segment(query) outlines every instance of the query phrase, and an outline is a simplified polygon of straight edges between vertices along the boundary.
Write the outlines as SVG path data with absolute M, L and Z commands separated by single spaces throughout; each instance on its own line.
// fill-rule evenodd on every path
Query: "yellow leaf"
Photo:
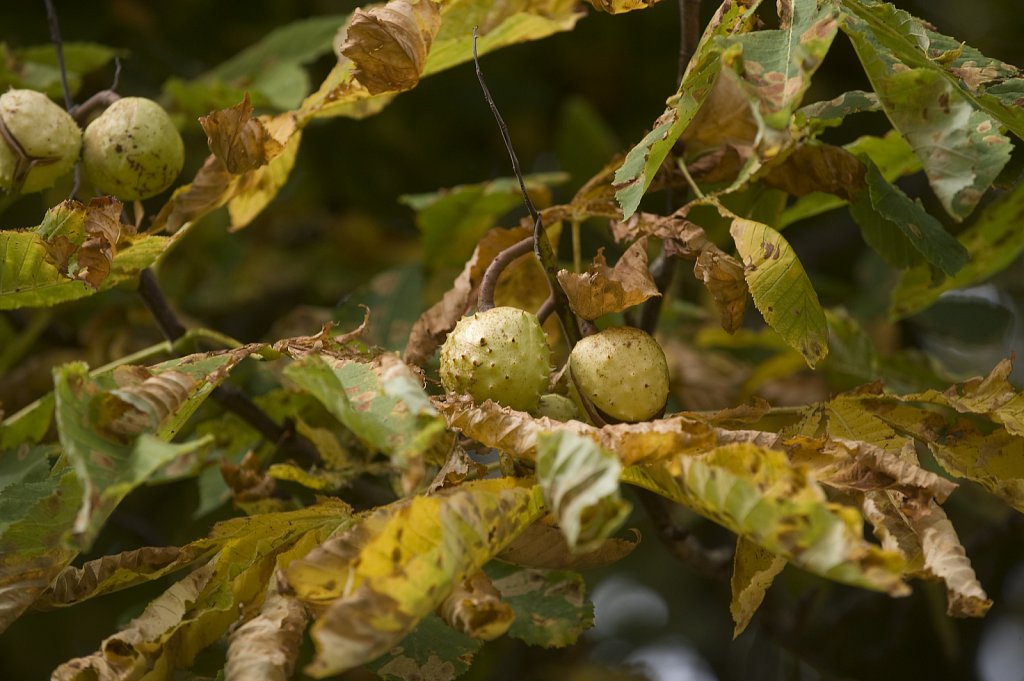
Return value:
M 502 478 L 470 482 L 431 496 L 418 496 L 376 509 L 350 530 L 334 537 L 285 569 L 288 581 L 298 598 L 322 609 L 311 631 L 318 653 L 306 672 L 317 677 L 329 676 L 376 659 L 395 645 L 450 594 L 461 581 L 474 573 L 544 512 L 540 487 L 516 479 Z
M 744 631 L 763 600 L 767 590 L 775 578 L 787 564 L 785 559 L 740 536 L 737 540 L 731 584 L 732 598 L 729 608 L 735 623 L 733 638 L 737 637 Z

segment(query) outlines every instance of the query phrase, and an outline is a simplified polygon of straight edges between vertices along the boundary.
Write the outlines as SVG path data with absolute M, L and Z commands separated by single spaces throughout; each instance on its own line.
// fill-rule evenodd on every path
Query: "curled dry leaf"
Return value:
M 741 326 L 748 297 L 748 288 L 742 264 L 736 259 L 723 251 L 707 238 L 703 228 L 687 219 L 688 208 L 685 208 L 667 217 L 638 213 L 627 220 L 611 224 L 615 239 L 633 238 L 645 234 L 663 239 L 666 254 L 686 260 L 694 261 L 694 276 L 706 286 L 719 313 L 721 325 L 730 334 Z
M 114 370 L 113 377 L 118 387 L 110 391 L 103 399 L 98 425 L 108 433 L 123 440 L 131 438 L 143 432 L 153 431 L 177 412 L 197 385 L 196 379 L 181 371 L 171 370 L 156 374 L 141 366 L 123 366 Z
M 863 514 L 874 526 L 875 532 L 885 548 L 900 551 L 906 558 L 911 569 L 926 577 L 943 581 L 947 592 L 947 614 L 958 617 L 982 617 L 992 605 L 979 582 L 951 523 L 940 506 L 933 501 L 911 499 L 891 489 L 865 492 L 862 502 Z
M 441 618 L 454 629 L 473 638 L 484 640 L 493 640 L 506 633 L 515 619 L 515 614 L 511 607 L 501 601 L 501 595 L 484 571 L 478 571 L 461 582 L 441 604 L 437 611 Z
M 446 336 L 473 305 L 480 281 L 487 267 L 498 253 L 521 240 L 530 233 L 529 229 L 520 227 L 512 229 L 496 228 L 489 231 L 480 241 L 450 290 L 445 293 L 441 300 L 423 313 L 414 324 L 404 352 L 405 361 L 411 364 L 420 364 L 430 357 Z
M 284 149 L 283 143 L 274 138 L 261 120 L 252 117 L 253 108 L 247 91 L 243 101 L 231 108 L 215 111 L 208 115 L 199 118 L 199 122 L 206 134 L 211 152 L 223 162 L 227 171 L 233 174 L 239 174 L 253 170 L 266 164 Z
M 123 235 L 128 236 L 134 233 L 133 226 L 121 223 L 122 203 L 113 197 L 104 196 L 94 198 L 86 205 L 68 199 L 50 211 L 53 213 L 52 234 L 43 234 L 47 260 L 62 274 L 72 279 L 84 282 L 94 289 L 98 289 L 110 273 L 112 262 L 117 253 L 118 242 Z M 82 232 L 76 234 L 73 225 L 79 221 Z M 48 223 L 44 222 L 40 229 L 45 229 Z
M 851 202 L 866 185 L 864 164 L 855 156 L 844 148 L 812 141 L 798 146 L 782 163 L 771 168 L 761 180 L 766 184 L 796 196 L 802 196 L 814 192 L 825 192 Z
M 562 270 L 556 276 L 565 291 L 573 312 L 584 319 L 593 320 L 605 314 L 620 312 L 655 296 L 661 295 L 648 269 L 648 259 L 646 249 L 647 238 L 640 238 L 626 251 L 613 268 L 608 267 L 601 248 L 587 273 L 578 274 Z
M 385 5 L 368 10 L 357 9 L 349 24 L 345 41 L 340 48 L 340 53 L 352 61 L 355 67 L 354 76 L 372 95 L 411 89 L 418 83 L 434 38 L 441 24 L 440 4 L 430 0 L 393 0 Z
M 258 614 L 233 631 L 230 636 L 224 672 L 226 681 L 287 681 L 291 677 L 303 638 L 308 617 L 304 606 L 296 598 L 279 592 L 277 577 L 271 580 L 263 605 Z

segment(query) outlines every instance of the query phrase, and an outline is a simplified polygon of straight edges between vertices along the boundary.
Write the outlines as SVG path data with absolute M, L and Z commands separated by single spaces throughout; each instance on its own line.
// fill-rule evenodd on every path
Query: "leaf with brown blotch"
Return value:
M 233 631 L 230 635 L 224 671 L 225 681 L 287 681 L 291 677 L 303 638 L 308 618 L 305 606 L 295 597 L 280 593 L 276 575 L 270 582 L 265 599 L 258 614 Z
M 496 639 L 506 633 L 515 619 L 515 614 L 511 607 L 502 601 L 500 592 L 496 589 L 487 574 L 480 570 L 462 581 L 441 604 L 436 612 L 450 626 L 457 631 L 473 638 L 487 641 Z
M 738 537 L 734 557 L 731 581 L 731 598 L 730 609 L 735 625 L 733 635 L 734 640 L 744 631 L 762 602 L 775 577 L 784 569 L 786 562 L 784 558 L 742 537 Z
M 366 10 L 357 8 L 348 26 L 344 43 L 340 47 L 340 53 L 352 61 L 355 67 L 355 77 L 372 95 L 410 89 L 418 83 L 434 38 L 441 25 L 440 4 L 430 0 L 411 2 L 407 0 L 392 0 L 385 5 Z
M 976 378 L 954 385 L 942 392 L 931 390 L 918 394 L 905 395 L 901 399 L 906 402 L 920 402 L 945 405 L 961 413 L 982 415 L 1002 425 L 1012 434 L 1024 437 L 1024 394 L 1009 382 L 1008 378 L 1013 368 L 1013 361 L 1004 358 L 985 378 Z
M 286 568 L 287 581 L 298 598 L 322 610 L 311 630 L 318 653 L 306 672 L 320 678 L 372 661 L 393 647 L 446 598 L 463 579 L 474 573 L 544 512 L 540 487 L 511 477 L 469 482 L 431 496 L 415 496 L 376 509 L 350 530 L 335 536 Z
M 284 149 L 283 144 L 273 137 L 261 121 L 252 117 L 253 108 L 247 91 L 242 102 L 233 107 L 216 111 L 199 118 L 199 122 L 206 134 L 211 152 L 223 162 L 228 172 L 236 175 L 253 170 L 267 163 Z
M 640 542 L 640 531 L 632 528 L 633 539 L 607 538 L 596 548 L 588 552 L 576 553 L 571 550 L 561 529 L 552 524 L 553 520 L 549 516 L 531 525 L 512 541 L 496 558 L 519 566 L 533 568 L 582 570 L 607 566 L 629 555 Z
M 660 2 L 660 0 L 586 0 L 597 10 L 611 14 L 617 14 L 646 9 Z
M 913 450 L 913 442 L 905 439 L 904 454 L 897 454 L 867 443 L 835 438 L 828 439 L 796 437 L 783 442 L 792 463 L 806 465 L 821 483 L 837 489 L 862 492 L 871 490 L 894 489 L 908 496 L 930 499 L 943 503 L 956 488 L 957 484 L 920 467 L 915 458 L 906 456 L 906 446 Z
M 775 187 L 795 196 L 802 196 L 814 192 L 823 192 L 837 196 L 847 201 L 853 201 L 855 196 L 866 186 L 865 176 L 866 168 L 858 158 L 842 147 L 812 141 L 800 145 L 779 164 L 774 166 L 760 179 L 769 186 Z
M 133 437 L 141 433 L 154 431 L 185 403 L 197 384 L 197 380 L 186 373 L 172 369 L 159 374 L 154 374 L 144 367 L 132 366 L 122 366 L 111 372 L 118 387 L 108 392 L 100 406 L 97 426 L 110 434 L 123 439 Z
M 802 466 L 794 466 L 784 452 L 745 443 L 738 443 L 714 448 L 699 456 L 676 456 L 661 462 L 625 468 L 622 481 L 640 486 L 687 507 L 808 571 L 838 582 L 901 596 L 910 592 L 904 581 L 906 565 L 902 554 L 881 548 L 864 540 L 862 516 L 856 508 L 830 501 L 812 473 Z
M 613 267 L 609 269 L 603 254 L 603 248 L 599 250 L 592 265 L 586 273 L 579 274 L 561 270 L 556 277 L 565 291 L 572 311 L 584 319 L 593 320 L 603 315 L 623 311 L 652 297 L 661 295 L 649 271 L 645 237 L 632 244 Z
M 947 593 L 947 614 L 956 617 L 983 617 L 992 605 L 980 584 L 951 523 L 940 506 L 933 501 L 908 499 L 897 491 L 867 491 L 862 502 L 865 517 L 874 525 L 876 534 L 887 548 L 898 550 L 906 556 L 910 568 L 923 576 L 943 581 Z
M 480 241 L 451 288 L 441 299 L 422 314 L 414 324 L 403 355 L 406 362 L 418 365 L 431 356 L 446 336 L 473 305 L 480 281 L 487 267 L 498 253 L 529 235 L 530 229 L 520 227 L 511 229 L 497 228 L 490 230 Z

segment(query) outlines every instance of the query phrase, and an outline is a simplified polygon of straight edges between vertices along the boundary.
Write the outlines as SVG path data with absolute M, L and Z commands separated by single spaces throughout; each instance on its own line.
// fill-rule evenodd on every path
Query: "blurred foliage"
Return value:
M 267 349 L 266 343 L 315 332 L 328 320 L 353 329 L 371 308 L 365 342 L 401 351 L 419 315 L 439 299 L 486 230 L 523 217 L 502 145 L 469 63 L 428 77 L 368 119 L 330 118 L 307 125 L 288 180 L 274 200 L 243 231 L 230 231 L 231 217 L 218 210 L 194 224 L 158 268 L 164 290 L 185 322 Z M 970 475 L 945 506 L 994 605 L 985 620 L 948 619 L 943 584 L 916 582 L 913 595 L 894 600 L 789 568 L 778 576 L 746 633 L 734 641 L 727 583 L 680 567 L 658 542 L 640 491 L 626 485 L 613 511 L 635 509 L 625 526 L 640 526 L 646 541 L 618 563 L 584 573 L 596 604 L 596 627 L 566 652 L 524 646 L 537 629 L 482 645 L 467 679 L 598 679 L 640 674 L 643 661 L 669 660 L 703 679 L 872 678 L 999 679 L 993 659 L 1021 663 L 997 637 L 1024 627 L 1024 522 L 989 494 L 991 481 Z M 699 283 L 681 277 L 663 312 L 666 346 L 672 370 L 688 378 L 672 395 L 674 409 L 712 410 L 762 396 L 776 406 L 819 401 L 882 376 L 898 392 L 924 392 L 989 371 L 1023 344 L 1024 283 L 1018 258 L 968 275 L 985 284 L 935 300 L 931 268 L 922 261 L 902 279 L 877 254 L 857 209 L 819 213 L 826 205 L 813 193 L 787 207 L 813 217 L 785 227 L 784 238 L 827 312 L 817 330 L 829 336 L 829 354 L 812 374 L 800 353 L 761 325 L 754 309 L 739 314 L 745 326 L 732 336 L 706 324 L 709 315 Z M 72 565 L 144 546 L 192 546 L 177 564 L 203 560 L 212 573 L 230 572 L 228 559 L 210 559 L 211 542 L 269 574 L 279 554 L 257 555 L 255 531 L 236 520 L 236 534 L 204 539 L 215 521 L 260 512 L 285 547 L 296 499 L 310 505 L 314 490 L 337 489 L 361 474 L 378 474 L 372 450 L 398 457 L 406 485 L 441 446 L 415 390 L 388 387 L 365 364 L 329 366 L 304 358 L 285 373 L 320 400 L 278 392 L 275 372 L 241 364 L 232 375 L 274 417 L 289 415 L 321 451 L 335 452 L 334 470 L 277 469 L 258 476 L 272 449 L 207 403 L 197 405 L 195 433 L 214 439 L 232 473 L 207 465 L 197 484 L 187 471 L 164 472 L 155 485 L 117 479 L 76 535 L 84 550 Z M 258 115 L 294 108 L 332 72 L 334 28 L 358 3 L 322 0 L 233 2 L 113 0 L 93 3 L 57 3 L 76 97 L 110 86 L 115 55 L 121 59 L 120 92 L 156 98 L 169 109 L 185 135 L 187 160 L 181 183 L 196 175 L 209 149 L 197 116 L 237 104 L 247 90 Z M 591 11 L 570 31 L 503 49 L 483 58 L 490 88 L 503 112 L 538 206 L 565 204 L 604 164 L 645 136 L 675 85 L 679 38 L 676 6 L 668 1 L 617 17 Z M 8 417 L 54 388 L 53 368 L 80 360 L 96 368 L 164 341 L 133 290 L 123 287 L 56 307 L 0 312 L 0 404 Z M 29 612 L 0 636 L 0 666 L 9 678 L 42 678 L 67 659 L 89 654 L 173 583 L 155 557 L 151 582 L 75 605 L 73 611 Z M 919 0 L 898 5 L 991 57 L 1022 65 L 1024 21 L 1014 0 L 990 0 L 972 5 Z M 0 86 L 31 87 L 59 95 L 43 3 L 0 5 Z M 946 216 L 923 174 L 856 145 L 862 136 L 884 134 L 888 122 L 876 109 L 823 132 L 820 140 L 870 156 L 875 204 L 894 205 L 885 187 L 899 191 L 890 221 L 916 209 Z M 839 36 L 803 98 L 805 104 L 872 87 L 848 40 Z M 112 401 L 112 378 L 91 379 L 79 363 L 58 373 L 58 391 L 82 390 L 53 417 L 59 424 Z M 772 203 L 750 193 L 694 210 L 713 243 L 729 243 L 731 216 Z M 3 228 L 32 228 L 67 195 L 70 183 L 6 203 Z M 363 403 L 330 403 L 329 395 L 355 383 L 360 391 L 382 391 L 375 408 L 404 414 L 394 433 L 359 420 Z M 115 429 L 95 446 L 150 467 L 171 456 L 170 445 L 152 439 L 125 446 Z M 0 483 L 18 479 L 45 488 L 45 499 L 74 498 L 77 482 L 40 471 L 0 469 Z M 715 456 L 729 465 L 712 471 L 670 470 L 641 486 L 662 491 L 691 475 L 723 476 L 754 450 L 722 447 Z M 964 229 L 946 217 L 935 226 L 959 236 L 972 256 L 1004 243 L 982 220 Z M 720 527 L 676 506 L 672 519 L 705 545 L 727 545 L 733 537 Z M 441 630 L 444 643 L 411 641 L 410 649 L 475 650 L 475 640 L 455 637 L 431 615 L 416 632 L 428 641 Z M 615 259 L 624 249 L 593 219 L 579 228 L 579 248 L 587 261 L 603 246 Z M 1013 432 L 992 410 L 952 407 L 969 415 L 965 438 Z M 225 376 L 212 367 L 193 367 L 193 381 L 174 407 L 197 402 Z M 347 510 L 333 507 L 302 518 L 321 539 L 347 521 Z M 223 639 L 195 661 L 195 678 L 212 678 L 224 662 Z M 952 443 L 922 460 L 925 469 L 968 468 Z M 1018 147 L 994 184 L 1019 191 L 1023 157 Z M 552 618 L 574 633 L 590 614 L 558 601 Z M 43 403 L 21 427 L 44 440 L 53 406 Z M 455 212 L 463 223 L 458 240 L 447 245 L 437 225 Z M 241 492 L 278 484 L 289 493 L 250 502 Z M 553 570 L 543 576 L 572 594 L 578 574 Z M 799 481 L 800 503 L 824 507 L 816 487 Z M 804 539 L 772 536 L 767 541 L 788 557 Z M 564 262 L 572 255 L 574 230 L 564 224 L 558 245 Z M 68 465 L 91 481 L 88 458 L 68 451 Z M 1020 211 L 1010 191 L 1004 208 L 985 197 L 979 210 Z M 207 451 L 172 452 L 200 471 Z M 901 321 L 889 323 L 892 290 L 902 291 Z M 208 349 L 208 341 L 187 336 L 175 351 Z M 259 63 L 248 49 L 262 41 L 274 60 Z M 770 458 L 768 488 L 789 469 Z M 430 438 L 394 444 L 412 425 Z M 908 265 L 923 257 L 941 268 L 946 258 L 908 251 Z M 690 503 L 732 518 L 713 498 Z M 149 221 L 168 198 L 163 195 L 145 202 Z M 646 197 L 641 209 L 662 210 L 664 195 Z M 230 598 L 253 592 L 256 585 L 235 583 Z M 226 593 L 196 592 L 219 608 Z M 526 591 L 512 607 L 536 611 Z M 167 428 L 166 413 L 149 413 L 155 427 Z M 4 448 L 29 437 L 5 431 Z M 298 658 L 305 665 L 315 654 L 307 641 Z M 55 511 L 70 521 L 77 509 L 64 504 Z M 55 552 L 46 559 L 67 564 L 73 555 Z M 849 415 L 831 402 L 833 423 Z M 656 607 L 639 608 L 653 587 Z M 907 420 L 929 425 L 926 409 Z M 1000 378 L 1019 383 L 1019 367 Z M 42 509 L 22 509 L 32 523 Z M 702 22 L 717 8 L 704 2 Z

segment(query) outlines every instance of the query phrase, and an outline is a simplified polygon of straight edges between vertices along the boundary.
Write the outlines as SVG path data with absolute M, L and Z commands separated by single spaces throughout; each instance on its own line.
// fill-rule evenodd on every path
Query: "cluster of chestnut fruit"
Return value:
M 605 422 L 637 422 L 649 420 L 663 412 L 669 392 L 669 374 L 665 355 L 659 343 L 649 334 L 641 329 L 623 326 L 611 327 L 585 337 L 574 346 L 568 358 L 568 395 L 548 392 L 552 369 L 546 336 L 536 315 L 514 307 L 500 306 L 461 319 L 445 339 L 440 356 L 440 378 L 447 392 L 470 394 L 476 402 L 490 400 L 517 410 L 565 421 L 590 412 L 583 403 L 585 399 Z
M 118 98 L 82 130 L 75 118 L 43 93 L 26 89 L 11 89 L 0 96 L 0 190 L 12 193 L 34 193 L 51 187 L 81 159 L 86 175 L 96 191 L 128 202 L 148 198 L 166 190 L 179 174 L 184 163 L 184 147 L 182 139 L 166 111 L 154 101 L 139 97 Z

